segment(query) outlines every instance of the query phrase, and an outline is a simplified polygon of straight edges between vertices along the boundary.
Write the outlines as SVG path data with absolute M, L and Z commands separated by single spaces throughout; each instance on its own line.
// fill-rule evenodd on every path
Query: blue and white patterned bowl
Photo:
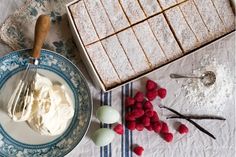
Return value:
M 67 130 L 61 135 L 52 137 L 40 135 L 32 130 L 25 122 L 13 122 L 7 114 L 7 103 L 14 89 L 22 71 L 25 67 L 31 50 L 27 49 L 13 52 L 1 58 L 0 59 L 0 156 L 5 156 L 9 157 L 14 156 L 36 157 L 40 156 L 47 157 L 54 157 L 63 156 L 71 151 L 82 139 L 85 135 L 89 127 L 92 113 L 92 102 L 88 84 L 83 76 L 76 66 L 63 56 L 47 50 L 42 50 L 38 72 L 46 76 L 52 80 L 65 84 L 68 88 L 68 91 L 73 99 L 75 110 L 75 114 L 68 126 Z

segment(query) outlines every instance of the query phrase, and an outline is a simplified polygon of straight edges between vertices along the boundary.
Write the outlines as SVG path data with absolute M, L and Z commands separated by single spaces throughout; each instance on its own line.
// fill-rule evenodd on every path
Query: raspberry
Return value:
M 142 117 L 142 124 L 145 126 L 149 126 L 150 124 L 150 118 L 146 116 Z
M 147 90 L 155 90 L 157 87 L 157 83 L 151 80 L 147 80 L 146 87 Z
M 132 111 L 132 115 L 136 116 L 134 117 L 137 118 L 138 118 L 144 115 L 144 110 L 142 109 L 135 109 Z
M 139 146 L 136 146 L 133 151 L 135 151 L 133 152 L 139 156 L 141 156 L 144 150 L 143 147 Z
M 132 131 L 133 130 L 136 128 L 136 122 L 134 121 L 129 121 L 127 124 L 127 128 Z
M 150 119 L 152 124 L 153 123 L 160 121 L 159 120 L 159 119 L 158 115 L 156 111 L 153 111 L 153 115 Z
M 169 131 L 167 123 L 163 122 L 162 123 L 162 128 L 160 132 L 161 133 L 168 133 Z
M 135 99 L 131 97 L 126 97 L 125 103 L 125 107 L 130 107 L 134 105 L 135 103 Z
M 144 94 L 141 92 L 137 92 L 134 97 L 134 99 L 138 102 L 143 102 L 144 98 Z
M 173 139 L 173 134 L 171 133 L 163 133 L 162 135 L 163 139 L 167 142 L 171 142 Z
M 186 125 L 182 124 L 178 127 L 178 132 L 181 134 L 188 133 L 188 129 Z
M 152 124 L 152 126 L 153 130 L 157 133 L 161 133 L 160 132 L 162 128 L 162 123 L 159 121 L 158 121 Z
M 160 121 L 159 120 L 159 118 L 158 117 L 154 117 L 154 116 L 150 118 L 152 124 L 153 123 Z
M 135 104 L 134 108 L 137 109 L 142 109 L 143 106 L 141 102 L 140 104 L 139 102 Z
M 146 96 L 147 97 L 149 101 L 153 101 L 157 96 L 157 94 L 156 90 L 151 90 L 153 91 L 147 91 Z
M 152 125 L 148 125 L 150 126 L 145 126 L 145 127 L 148 131 L 152 131 L 153 130 Z
M 134 121 L 135 120 L 135 116 L 132 112 L 128 112 L 127 114 L 126 112 L 125 119 L 125 120 L 130 121 Z
M 135 128 L 137 129 L 135 130 L 142 131 L 144 129 L 144 125 L 140 123 L 137 123 Z
M 145 116 L 150 117 L 152 117 L 154 113 L 152 109 L 148 109 L 146 110 L 145 111 Z
M 124 133 L 123 126 L 122 124 L 117 124 L 113 129 L 116 133 L 122 135 Z
M 143 107 L 145 108 L 143 109 L 153 109 L 153 106 L 151 102 L 149 101 L 147 101 L 145 102 Z
M 165 97 L 167 93 L 166 89 L 162 88 L 161 88 L 157 90 L 158 95 L 161 99 L 165 98 Z

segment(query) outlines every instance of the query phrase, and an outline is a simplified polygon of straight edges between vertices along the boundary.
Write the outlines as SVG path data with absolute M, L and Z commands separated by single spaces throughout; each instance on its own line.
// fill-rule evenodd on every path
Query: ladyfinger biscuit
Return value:
M 109 35 L 114 33 L 114 32 L 113 28 L 105 11 L 100 1 L 101 0 L 84 0 L 85 6 L 87 9 L 91 19 L 94 25 L 100 39 L 105 37 Z
M 77 29 L 84 44 L 85 45 L 89 44 L 98 40 L 98 37 L 94 28 L 91 21 L 86 9 L 83 2 L 81 1 L 79 2 L 74 4 L 69 7 L 75 23 Z
M 121 45 L 120 44 L 116 35 L 114 35 L 102 40 L 102 44 L 109 57 L 121 80 L 124 81 L 129 79 L 135 76 L 135 72 L 132 68 L 130 63 Z
M 168 59 L 170 60 L 180 56 L 182 55 L 182 51 L 179 46 L 172 33 L 163 15 L 164 14 L 160 14 L 160 15 L 155 16 L 149 19 L 148 20 L 150 26 L 153 32 L 164 52 L 167 58 Z
M 149 63 L 134 33 L 131 28 L 129 28 L 117 34 L 120 42 L 125 51 L 127 56 L 130 61 L 131 64 L 134 69 L 134 71 L 138 74 L 140 74 L 150 69 Z
M 89 56 L 93 64 L 101 79 L 104 84 L 107 88 L 111 87 L 121 82 L 109 59 L 100 42 L 96 42 L 96 43 L 86 46 L 86 49 Z
M 201 18 L 200 14 L 198 13 L 197 9 L 192 0 L 189 0 L 179 5 L 180 9 L 181 9 L 184 16 L 187 22 L 196 36 L 197 38 L 200 42 L 201 43 L 209 42 L 211 37 L 209 32 L 206 26 Z
M 133 25 L 133 29 L 147 57 L 149 61 L 152 65 L 152 67 L 156 67 L 166 62 L 166 58 L 162 50 L 159 45 L 158 41 L 157 40 L 153 34 L 151 29 L 147 21 L 140 23 L 134 26 Z
M 122 5 L 123 9 L 129 20 L 131 24 L 137 23 L 138 22 L 144 19 L 145 19 L 145 15 L 140 6 L 138 2 L 136 1 L 138 0 L 119 0 L 120 4 Z
M 226 28 L 226 31 L 229 32 L 235 29 L 235 16 L 233 12 L 233 9 L 230 4 L 230 0 L 212 0 L 213 3 L 218 13 Z
M 199 46 L 198 40 L 196 39 L 195 35 L 189 27 L 185 20 L 181 11 L 178 6 L 175 7 L 170 9 L 166 11 L 165 12 L 167 18 L 178 40 L 185 52 L 186 52 L 193 49 L 198 46 Z
M 215 8 L 213 5 L 213 2 L 210 0 L 195 0 L 193 1 L 197 7 L 198 10 L 200 14 L 208 29 L 212 35 L 212 38 L 215 38 L 220 36 L 226 32 L 225 28 L 223 23 L 219 17 Z
M 120 31 L 120 30 L 125 28 L 129 26 L 129 23 L 118 1 L 119 0 L 101 0 L 102 3 L 110 19 L 110 20 L 114 27 L 115 31 Z
M 162 9 L 166 9 L 177 4 L 176 1 L 177 0 L 158 0 L 162 8 Z
M 161 10 L 161 9 L 157 1 L 158 0 L 139 0 L 140 3 L 146 15 L 149 16 L 156 14 L 162 11 Z

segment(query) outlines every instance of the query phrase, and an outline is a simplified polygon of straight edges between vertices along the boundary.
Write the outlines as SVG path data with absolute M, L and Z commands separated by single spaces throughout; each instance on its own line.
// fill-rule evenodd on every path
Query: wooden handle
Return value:
M 46 37 L 50 28 L 50 17 L 46 15 L 40 15 L 37 20 L 35 28 L 35 33 L 33 49 L 33 58 L 37 59 L 40 58 L 40 52 Z

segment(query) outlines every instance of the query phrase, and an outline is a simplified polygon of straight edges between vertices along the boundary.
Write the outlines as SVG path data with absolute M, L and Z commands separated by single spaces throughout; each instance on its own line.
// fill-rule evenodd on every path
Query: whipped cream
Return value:
M 73 117 L 74 113 L 74 107 L 71 99 L 67 91 L 65 86 L 57 83 L 53 84 L 49 79 L 38 74 L 36 74 L 34 87 L 34 91 L 32 97 L 34 98 L 28 98 L 31 100 L 26 102 L 30 103 L 27 112 L 28 113 L 30 109 L 30 114 L 27 114 L 27 116 L 24 116 L 24 120 L 26 120 L 30 127 L 36 131 L 43 135 L 48 135 L 52 136 L 60 134 L 66 129 L 68 121 Z
M 25 99 L 19 103 L 17 103 L 15 99 L 18 94 L 18 91 L 22 90 L 24 86 L 24 83 L 21 79 L 17 86 L 12 95 L 8 103 L 8 113 L 11 118 L 15 121 L 18 122 L 25 121 L 29 118 L 31 113 L 32 105 L 27 105 L 33 103 L 33 93 L 30 93 L 30 95 L 26 97 L 22 98 Z M 20 96 L 17 98 L 20 99 Z M 23 109 L 24 107 L 24 111 Z

